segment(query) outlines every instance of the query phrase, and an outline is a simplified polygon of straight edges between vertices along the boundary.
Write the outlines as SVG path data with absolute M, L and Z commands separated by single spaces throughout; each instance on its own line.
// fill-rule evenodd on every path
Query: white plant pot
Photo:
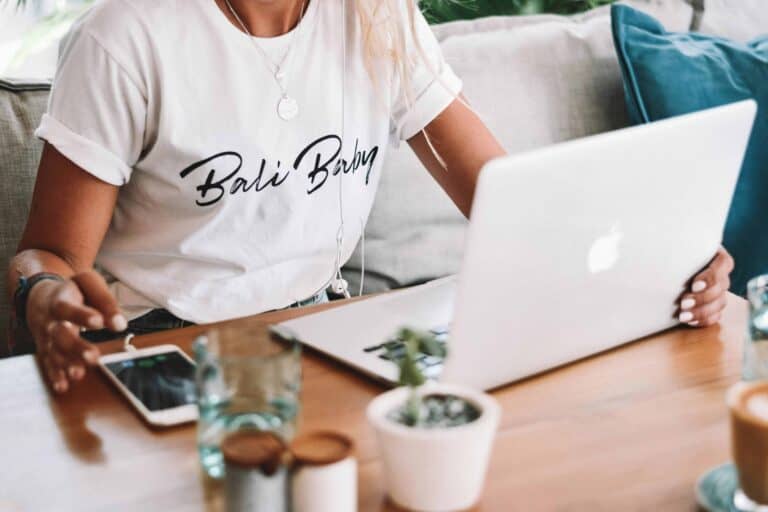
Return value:
M 499 425 L 500 408 L 496 400 L 484 393 L 465 387 L 443 384 L 428 384 L 422 388 L 421 394 L 450 394 L 463 398 L 477 407 L 481 414 L 475 421 L 462 426 L 429 429 L 408 427 L 386 418 L 388 414 L 406 402 L 410 390 L 406 388 L 396 388 L 375 398 L 367 407 L 367 415 L 377 434 L 381 454 L 383 459 L 386 487 L 391 498 L 399 506 L 418 511 L 441 511 L 462 510 L 472 507 L 478 500 L 482 492 L 495 433 Z

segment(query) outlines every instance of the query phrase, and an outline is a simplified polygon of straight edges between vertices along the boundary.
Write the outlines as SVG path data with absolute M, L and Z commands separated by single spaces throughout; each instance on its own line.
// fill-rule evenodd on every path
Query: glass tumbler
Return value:
M 300 404 L 301 372 L 301 348 L 298 342 L 278 337 L 262 324 L 250 325 L 238 323 L 214 328 L 194 341 L 199 414 L 197 437 L 198 450 L 201 464 L 207 475 L 216 479 L 224 477 L 224 462 L 220 447 L 223 439 L 229 434 L 243 430 L 272 431 L 288 442 L 294 436 Z
M 755 277 L 748 282 L 747 289 L 747 296 L 749 304 L 749 317 L 747 335 L 744 346 L 744 355 L 742 376 L 744 380 L 768 380 L 768 274 Z

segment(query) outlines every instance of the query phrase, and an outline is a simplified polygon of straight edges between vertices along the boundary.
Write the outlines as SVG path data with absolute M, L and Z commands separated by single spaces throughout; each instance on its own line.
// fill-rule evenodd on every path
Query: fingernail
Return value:
M 692 320 L 693 320 L 693 313 L 689 312 L 684 312 L 679 315 L 679 321 L 683 323 L 686 323 Z
M 68 375 L 72 379 L 77 380 L 81 379 L 84 375 L 85 370 L 82 366 L 72 365 L 67 368 Z
M 72 378 L 76 380 L 80 380 L 84 377 L 85 373 L 85 369 L 81 366 L 75 366 L 71 368 L 71 374 Z
M 96 351 L 94 350 L 87 350 L 83 352 L 82 356 L 85 361 L 91 364 L 93 364 L 97 363 L 98 359 L 98 355 Z
M 683 310 L 688 310 L 694 307 L 696 303 L 695 299 L 691 298 L 687 298 L 683 300 L 682 300 L 680 304 L 680 308 Z
M 700 281 L 695 281 L 692 286 L 691 289 L 694 293 L 697 293 L 703 291 L 707 288 L 707 285 L 705 281 L 699 280 Z
M 66 382 L 64 381 L 57 381 L 54 385 L 54 390 L 59 393 L 63 393 L 67 388 Z
M 692 321 L 687 323 L 689 324 L 687 325 L 694 326 L 698 326 L 699 324 L 699 322 L 697 321 Z
M 46 330 L 48 334 L 51 334 L 54 329 L 55 329 L 57 321 L 52 321 L 51 322 L 50 321 L 46 327 Z
M 87 322 L 88 326 L 92 329 L 102 329 L 104 326 L 103 322 L 103 318 L 100 316 L 93 316 L 89 318 Z
M 111 321 L 114 331 L 121 332 L 127 329 L 128 325 L 126 318 L 121 314 L 117 314 L 112 317 Z

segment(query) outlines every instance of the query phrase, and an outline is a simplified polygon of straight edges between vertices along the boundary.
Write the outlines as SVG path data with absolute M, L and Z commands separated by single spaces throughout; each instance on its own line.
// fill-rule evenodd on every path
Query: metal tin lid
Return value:
M 301 436 L 295 439 L 290 445 L 289 449 L 293 456 L 295 465 L 310 465 L 319 466 L 332 464 L 340 461 L 350 456 L 353 450 L 353 443 L 350 438 L 338 432 L 324 431 L 318 431 Z
M 228 465 L 234 465 L 243 468 L 259 469 L 264 475 L 273 475 L 282 463 L 286 452 L 285 444 L 278 436 L 271 432 L 249 431 L 242 431 L 226 436 L 221 445 L 221 449 L 224 460 Z

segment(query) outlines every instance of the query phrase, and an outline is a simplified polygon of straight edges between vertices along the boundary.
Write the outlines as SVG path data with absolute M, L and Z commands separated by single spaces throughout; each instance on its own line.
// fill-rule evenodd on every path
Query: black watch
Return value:
M 27 328 L 26 310 L 29 294 L 32 288 L 38 283 L 44 280 L 64 281 L 63 277 L 57 274 L 41 272 L 28 277 L 20 276 L 17 287 L 14 293 L 14 305 L 15 319 L 18 327 Z

